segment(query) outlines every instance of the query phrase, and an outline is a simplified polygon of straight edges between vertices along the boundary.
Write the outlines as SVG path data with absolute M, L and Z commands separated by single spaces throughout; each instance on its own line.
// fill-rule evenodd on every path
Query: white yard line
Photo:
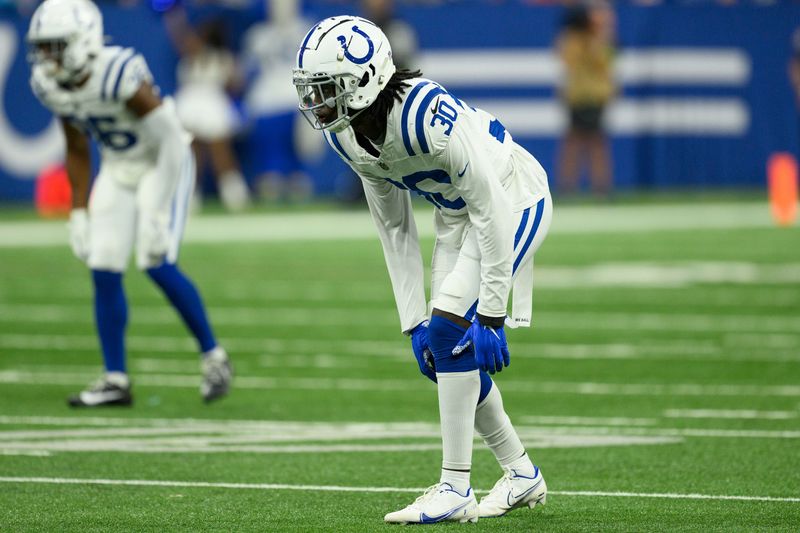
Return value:
M 580 311 L 549 311 L 534 316 L 534 325 L 550 330 L 619 330 L 700 332 L 761 333 L 783 333 L 787 331 L 800 331 L 800 316 L 772 315 L 722 315 L 715 313 L 668 313 L 646 312 L 641 313 Z M 341 327 L 359 323 L 388 328 L 397 328 L 397 317 L 395 309 L 354 309 L 347 307 L 275 307 L 230 306 L 209 308 L 209 313 L 214 323 L 239 328 L 257 328 L 261 331 L 266 323 L 272 326 L 317 327 Z M 47 304 L 0 304 L 0 322 L 9 324 L 50 323 L 74 324 L 79 323 L 91 324 L 94 319 L 87 305 Z M 151 325 L 178 324 L 179 320 L 173 310 L 164 305 L 136 306 L 135 323 Z
M 692 419 L 742 419 L 765 420 L 783 420 L 796 418 L 799 414 L 795 411 L 773 411 L 717 409 L 670 409 L 664 411 L 662 415 L 667 418 Z
M 285 490 L 319 492 L 389 493 L 422 493 L 425 488 L 393 487 L 342 486 L 336 485 L 313 485 L 258 483 L 238 483 L 187 481 L 117 479 L 91 479 L 36 477 L 20 477 L 2 476 L 0 482 L 7 483 L 77 485 L 96 485 L 152 487 L 209 488 L 217 488 L 247 490 Z M 550 495 L 574 497 L 607 498 L 651 498 L 734 501 L 753 501 L 783 503 L 800 503 L 800 497 L 786 497 L 743 495 L 723 495 L 688 493 L 650 493 L 599 491 L 548 491 Z M 480 493 L 486 493 L 488 490 L 475 490 Z
M 666 204 L 654 205 L 558 206 L 551 233 L 586 234 L 617 232 L 632 233 L 679 230 L 751 228 L 774 227 L 766 202 L 728 202 L 724 203 Z M 203 215 L 192 217 L 186 231 L 185 241 L 189 243 L 272 242 L 317 240 L 376 239 L 374 225 L 367 210 L 312 213 L 302 212 L 273 214 L 215 215 Z M 0 225 L 0 247 L 67 246 L 67 230 L 63 221 L 2 221 Z M 416 209 L 417 228 L 421 236 L 428 237 L 433 234 L 431 208 L 419 205 Z
M 575 306 L 596 304 L 598 300 L 609 302 L 611 306 L 650 306 L 656 301 L 659 308 L 674 308 L 683 310 L 694 307 L 709 308 L 798 308 L 800 297 L 782 287 L 766 287 L 762 285 L 779 282 L 781 278 L 800 279 L 800 265 L 792 263 L 774 265 L 740 262 L 720 262 L 712 264 L 724 272 L 746 268 L 752 273 L 737 281 L 731 281 L 732 274 L 713 277 L 695 270 L 706 268 L 713 263 L 688 261 L 667 263 L 630 261 L 621 263 L 625 270 L 608 279 L 600 278 L 588 283 L 589 273 L 600 268 L 608 268 L 608 263 L 579 266 L 560 266 L 536 265 L 536 293 L 551 291 L 556 297 L 566 291 L 570 293 L 569 300 Z M 204 292 L 210 301 L 220 304 L 250 303 L 267 307 L 277 302 L 325 302 L 344 299 L 353 302 L 392 302 L 391 286 L 384 281 L 305 280 L 300 285 L 297 280 L 271 278 L 216 280 L 213 286 L 204 286 Z M 11 284 L 0 285 L 0 297 L 13 301 L 77 301 L 89 306 L 91 301 L 91 288 L 88 279 L 82 283 L 53 285 L 50 280 L 33 277 L 16 277 Z M 671 277 L 687 270 L 693 276 L 706 276 L 704 280 L 688 283 L 692 290 L 689 294 L 684 286 L 675 287 L 672 281 L 660 279 L 661 272 L 652 272 L 649 286 L 635 283 L 636 291 L 617 292 L 620 286 L 634 285 L 628 278 L 630 269 L 636 270 L 635 277 L 640 278 L 645 274 L 641 271 L 665 269 L 672 271 Z M 701 282 L 720 283 L 726 278 L 733 283 L 758 283 L 759 287 L 741 287 L 734 291 Z M 155 293 L 138 296 L 143 304 L 164 304 L 163 296 Z M 579 276 L 579 286 L 559 282 L 556 278 L 575 273 Z
M 539 394 L 545 393 L 579 395 L 674 396 L 755 396 L 800 397 L 800 385 L 692 384 L 565 382 L 502 380 L 500 386 L 504 392 Z M 382 379 L 322 377 L 318 378 L 249 376 L 238 376 L 235 382 L 235 387 L 242 389 L 318 390 L 394 392 L 399 391 L 430 390 L 430 383 L 421 379 Z M 85 385 L 88 377 L 84 374 L 60 372 L 56 373 L 12 370 L 2 370 L 0 374 L 0 383 L 43 385 Z M 136 381 L 140 385 L 161 387 L 194 388 L 198 386 L 199 374 L 141 374 Z
M 18 450 L 8 449 L 0 449 L 0 456 L 20 456 L 43 457 L 48 457 L 52 455 L 49 451 L 43 450 L 29 450 L 24 448 L 26 447 L 22 447 Z
M 87 452 L 157 454 L 171 453 L 178 454 L 194 453 L 199 454 L 240 453 L 289 455 L 330 453 L 334 454 L 349 453 L 405 453 L 441 450 L 441 444 L 435 443 L 405 444 L 315 444 L 265 445 L 256 444 L 246 445 L 208 445 L 187 440 L 182 443 L 170 443 L 160 444 L 156 442 L 136 440 L 112 440 L 108 441 L 72 441 L 44 444 L 25 442 L 10 442 L 1 444 L 4 449 L 10 450 L 10 455 L 37 455 L 49 456 L 54 453 L 73 452 Z M 607 445 L 629 445 L 628 439 L 618 443 L 611 442 Z M 585 445 L 605 445 L 604 443 L 588 442 Z M 661 444 L 661 441 L 640 443 L 643 444 Z M 23 450 L 20 454 L 14 450 Z
M 17 439 L 50 439 L 56 441 L 76 437 L 108 438 L 120 436 L 169 438 L 170 435 L 235 434 L 238 442 L 263 442 L 365 440 L 400 438 L 439 438 L 440 432 L 438 424 L 422 422 L 398 423 L 315 422 L 238 420 L 224 421 L 189 419 L 160 419 L 88 417 L 34 417 L 0 416 L 0 424 L 77 426 L 73 429 L 12 430 L 0 432 L 0 443 Z M 800 430 L 761 430 L 637 427 L 622 424 L 626 419 L 648 427 L 651 419 L 639 419 L 576 417 L 522 417 L 523 422 L 530 424 L 537 418 L 539 425 L 519 425 L 516 429 L 522 438 L 533 440 L 561 436 L 623 436 L 680 438 L 689 437 L 728 438 L 800 439 Z M 100 427 L 82 428 L 87 425 Z
M 518 419 L 527 424 L 558 424 L 582 426 L 650 426 L 658 424 L 658 418 L 607 417 L 567 416 L 523 416 Z
M 800 362 L 800 351 L 792 349 L 800 344 L 800 335 L 753 335 L 742 336 L 747 352 L 732 352 L 716 341 L 699 339 L 690 341 L 655 339 L 637 339 L 637 344 L 623 343 L 582 344 L 578 343 L 530 343 L 510 341 L 514 358 L 572 360 L 638 359 L 743 362 Z M 400 336 L 397 340 L 325 340 L 296 337 L 291 339 L 234 337 L 227 336 L 222 340 L 228 350 L 234 353 L 255 353 L 268 358 L 275 357 L 284 358 L 286 353 L 298 356 L 328 356 L 334 353 L 339 366 L 349 357 L 354 357 L 364 364 L 364 355 L 406 363 L 411 363 L 409 342 Z M 34 335 L 0 333 L 0 349 L 8 350 L 85 351 L 98 352 L 98 341 L 95 335 L 66 335 L 41 333 Z M 193 354 L 195 349 L 194 341 L 187 336 L 141 336 L 133 335 L 125 339 L 131 352 Z M 142 364 L 144 369 L 151 368 L 161 359 L 153 358 Z M 734 347 L 740 336 L 732 336 L 729 344 Z M 272 366 L 271 359 L 263 359 L 261 365 Z M 194 364 L 188 357 L 185 361 L 188 366 Z M 327 363 L 318 361 L 321 368 Z

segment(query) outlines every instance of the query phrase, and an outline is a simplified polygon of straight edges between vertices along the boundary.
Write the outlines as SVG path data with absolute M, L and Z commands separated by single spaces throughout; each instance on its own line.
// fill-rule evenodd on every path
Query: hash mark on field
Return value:
M 187 481 L 144 480 L 122 479 L 92 479 L 29 477 L 15 477 L 5 476 L 0 478 L 1 483 L 22 483 L 76 485 L 100 485 L 154 487 L 217 488 L 252 490 L 282 490 L 371 493 L 415 493 L 424 492 L 424 488 L 390 487 L 369 487 L 326 485 L 302 485 L 259 483 L 238 483 Z M 601 498 L 606 497 L 683 499 L 698 500 L 753 501 L 783 503 L 800 503 L 800 497 L 784 497 L 741 495 L 720 495 L 689 493 L 685 494 L 675 493 L 647 493 L 600 491 L 547 491 L 551 495 L 558 495 L 572 497 L 580 497 Z M 489 490 L 475 490 L 476 493 L 487 493 Z

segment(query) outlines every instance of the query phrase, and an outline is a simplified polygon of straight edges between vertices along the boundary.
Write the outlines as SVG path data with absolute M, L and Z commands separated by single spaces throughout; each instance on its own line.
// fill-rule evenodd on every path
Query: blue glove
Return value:
M 473 345 L 475 358 L 478 368 L 491 374 L 502 371 L 502 367 L 510 365 L 510 355 L 501 319 L 488 318 L 478 315 L 478 319 L 472 322 L 471 326 L 453 350 L 453 355 L 458 356 Z
M 410 332 L 411 336 L 412 348 L 422 374 L 423 374 L 435 383 L 437 383 L 436 373 L 433 355 L 429 347 L 428 338 L 428 322 L 427 320 L 415 326 Z

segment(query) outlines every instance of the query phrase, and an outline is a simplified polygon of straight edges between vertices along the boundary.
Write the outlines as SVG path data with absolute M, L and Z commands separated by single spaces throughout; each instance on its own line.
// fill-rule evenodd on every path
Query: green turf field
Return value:
M 89 276 L 64 245 L 2 246 L 2 238 L 23 227 L 0 221 L 0 531 L 398 531 L 402 526 L 384 526 L 382 516 L 409 503 L 438 478 L 441 457 L 435 388 L 418 373 L 408 340 L 400 334 L 378 238 L 317 239 L 312 227 L 300 242 L 258 237 L 286 224 L 285 214 L 227 221 L 234 233 L 256 236 L 238 243 L 190 234 L 180 260 L 202 290 L 218 335 L 233 357 L 237 377 L 232 395 L 214 405 L 200 403 L 199 363 L 181 323 L 144 276 L 132 270 L 126 278 L 130 304 L 129 359 L 136 403 L 131 409 L 69 410 L 63 400 L 99 375 L 100 362 L 93 330 Z M 800 527 L 800 229 L 776 229 L 759 219 L 759 207 L 746 202 L 709 209 L 697 204 L 653 209 L 659 224 L 643 209 L 572 205 L 557 212 L 553 231 L 537 256 L 533 329 L 509 331 L 512 365 L 497 378 L 508 411 L 551 488 L 546 506 L 472 524 L 427 526 L 452 531 L 797 531 Z M 479 493 L 490 488 L 501 473 L 490 452 L 476 440 L 472 481 Z M 343 224 L 335 211 L 315 215 L 330 228 Z M 723 210 L 732 226 L 710 222 Z M 607 223 L 629 216 L 628 227 Z M 46 226 L 61 238 L 61 224 Z M 425 236 L 426 256 L 433 242 Z

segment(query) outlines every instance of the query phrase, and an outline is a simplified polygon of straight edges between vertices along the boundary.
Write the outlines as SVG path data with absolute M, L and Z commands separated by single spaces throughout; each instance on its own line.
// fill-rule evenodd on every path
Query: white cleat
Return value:
M 72 407 L 94 407 L 117 406 L 131 406 L 132 402 L 131 387 L 127 377 L 120 379 L 111 378 L 106 374 L 85 390 L 68 398 L 68 404 Z
M 477 522 L 479 513 L 477 501 L 471 488 L 463 495 L 456 491 L 449 483 L 441 482 L 428 488 L 423 495 L 419 497 L 410 505 L 398 511 L 386 514 L 384 518 L 385 522 L 403 524 L 428 524 L 446 521 L 469 522 Z
M 526 505 L 532 509 L 538 504 L 544 505 L 546 503 L 547 489 L 546 483 L 538 467 L 534 467 L 535 469 L 533 477 L 522 475 L 513 470 L 509 470 L 502 478 L 498 480 L 489 494 L 482 498 L 479 505 L 480 518 L 497 517 L 502 516 L 512 510 Z
M 203 399 L 206 403 L 213 401 L 226 395 L 229 391 L 233 375 L 232 367 L 228 356 L 224 349 L 217 347 L 202 360 L 202 369 L 203 377 L 200 388 Z

